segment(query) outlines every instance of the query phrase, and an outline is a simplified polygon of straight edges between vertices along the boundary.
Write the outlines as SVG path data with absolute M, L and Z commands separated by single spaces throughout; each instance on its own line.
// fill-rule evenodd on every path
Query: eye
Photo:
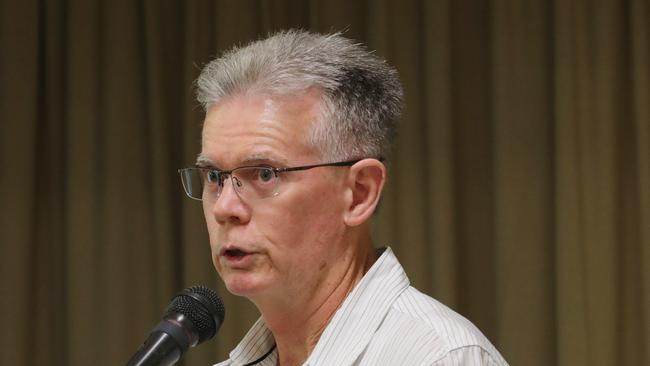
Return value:
M 219 174 L 217 171 L 213 170 L 209 170 L 206 174 L 206 179 L 208 183 L 215 184 L 219 184 Z
M 275 177 L 275 173 L 271 169 L 267 168 L 259 168 L 258 171 L 257 176 L 260 181 L 265 182 L 270 182 Z

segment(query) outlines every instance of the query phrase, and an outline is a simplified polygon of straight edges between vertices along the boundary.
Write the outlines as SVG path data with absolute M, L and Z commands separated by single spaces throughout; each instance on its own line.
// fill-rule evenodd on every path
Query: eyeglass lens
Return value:
M 234 170 L 229 174 L 224 174 L 216 170 L 201 168 L 189 168 L 181 170 L 181 177 L 186 194 L 190 197 L 197 200 L 212 199 L 218 198 L 224 186 L 226 179 L 230 176 L 233 188 L 242 198 L 251 199 L 258 199 L 270 197 L 276 194 L 279 178 L 277 174 L 273 169 L 265 167 L 242 167 Z

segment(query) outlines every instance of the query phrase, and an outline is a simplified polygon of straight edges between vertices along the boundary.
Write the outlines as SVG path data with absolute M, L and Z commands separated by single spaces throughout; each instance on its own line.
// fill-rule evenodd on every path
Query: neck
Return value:
M 347 296 L 375 261 L 375 254 L 368 236 L 367 240 L 351 245 L 352 250 L 341 257 L 341 261 L 334 268 L 329 268 L 324 280 L 317 284 L 316 288 L 303 291 L 310 296 L 285 296 L 281 299 L 257 299 L 256 304 L 262 315 L 267 326 L 274 335 L 279 356 L 279 364 L 283 366 L 302 365 L 317 344 L 322 333 Z

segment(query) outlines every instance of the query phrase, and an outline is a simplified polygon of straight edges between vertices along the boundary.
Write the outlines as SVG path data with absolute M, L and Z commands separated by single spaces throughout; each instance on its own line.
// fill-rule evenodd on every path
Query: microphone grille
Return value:
M 199 339 L 197 344 L 209 339 L 213 337 L 222 323 L 225 315 L 225 308 L 221 299 L 215 291 L 205 286 L 193 286 L 182 291 L 176 295 L 170 304 L 167 309 L 167 313 L 179 313 L 185 315 L 197 329 Z

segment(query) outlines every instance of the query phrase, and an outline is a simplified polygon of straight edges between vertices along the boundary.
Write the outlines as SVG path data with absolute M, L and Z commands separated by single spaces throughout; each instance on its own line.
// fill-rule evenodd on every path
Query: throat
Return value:
M 290 296 L 284 294 L 273 299 L 267 298 L 254 301 L 261 313 L 266 325 L 273 334 L 276 342 L 278 353 L 278 359 L 282 366 L 293 365 L 301 365 L 309 356 L 316 347 L 326 329 L 351 293 L 377 258 L 370 245 L 368 251 L 361 254 L 349 256 L 346 265 L 332 268 L 323 276 L 323 280 L 312 285 L 310 290 L 297 292 Z

